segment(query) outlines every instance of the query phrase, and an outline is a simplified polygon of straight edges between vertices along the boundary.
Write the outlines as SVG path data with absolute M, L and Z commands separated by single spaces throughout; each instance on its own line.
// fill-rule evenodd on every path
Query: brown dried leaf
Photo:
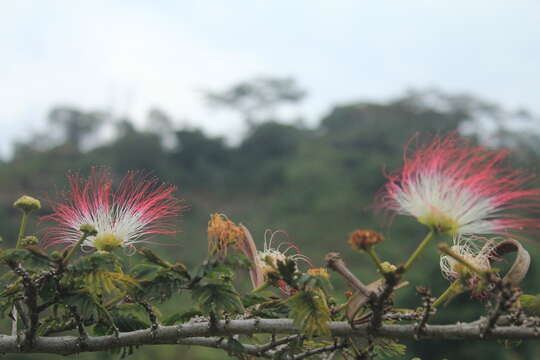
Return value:
M 514 285 L 518 285 L 523 280 L 527 273 L 530 265 L 530 255 L 526 249 L 517 241 L 513 239 L 507 239 L 497 244 L 490 252 L 490 262 L 499 261 L 505 255 L 513 252 L 517 253 L 516 257 L 512 266 L 506 274 L 503 279 L 508 281 Z

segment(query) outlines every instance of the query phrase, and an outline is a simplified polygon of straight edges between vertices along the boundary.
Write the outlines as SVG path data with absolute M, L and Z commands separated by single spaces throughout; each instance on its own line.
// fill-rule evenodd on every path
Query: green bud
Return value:
M 394 265 L 386 261 L 381 263 L 381 267 L 384 272 L 384 273 L 388 273 L 393 272 L 397 270 L 397 267 Z
M 54 251 L 50 254 L 50 258 L 54 261 L 57 261 L 61 259 L 62 257 L 61 253 L 58 251 Z
M 35 245 L 39 243 L 39 239 L 35 236 L 25 236 L 21 241 L 21 246 Z
M 32 197 L 25 195 L 23 196 L 22 196 L 13 203 L 14 207 L 19 209 L 26 213 L 29 213 L 35 210 L 39 210 L 41 208 L 41 204 L 40 201 Z
M 96 236 L 98 232 L 97 231 L 97 230 L 93 225 L 89 224 L 84 224 L 80 226 L 80 231 L 84 233 L 87 236 Z

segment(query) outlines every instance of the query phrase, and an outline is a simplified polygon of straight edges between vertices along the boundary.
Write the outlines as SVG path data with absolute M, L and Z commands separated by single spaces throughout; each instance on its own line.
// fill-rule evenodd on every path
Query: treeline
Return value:
M 346 240 L 348 233 L 357 228 L 373 228 L 384 233 L 388 242 L 382 255 L 394 263 L 404 261 L 402 254 L 411 251 L 424 234 L 423 229 L 407 219 L 395 219 L 391 226 L 387 218 L 372 209 L 375 194 L 385 181 L 384 174 L 400 167 L 404 146 L 438 133 L 457 131 L 489 146 L 511 146 L 516 149 L 514 159 L 534 171 L 537 167 L 540 148 L 538 136 L 529 129 L 539 124 L 533 116 L 524 112 L 510 112 L 488 102 L 466 95 L 450 95 L 433 90 L 408 93 L 386 102 L 361 101 L 334 107 L 316 126 L 308 127 L 297 121 L 288 121 L 278 114 L 280 106 L 294 106 L 306 95 L 289 79 L 274 81 L 257 79 L 208 96 L 210 103 L 234 110 L 246 120 L 245 136 L 234 146 L 221 137 L 213 137 L 196 128 L 178 128 L 172 117 L 157 108 L 148 113 L 147 127 L 138 128 L 128 119 L 114 119 L 104 111 L 85 111 L 72 107 L 56 107 L 48 115 L 48 130 L 18 141 L 12 158 L 0 164 L 0 234 L 16 233 L 17 218 L 11 204 L 19 195 L 26 194 L 43 198 L 52 197 L 65 186 L 65 173 L 69 171 L 88 173 L 91 166 L 109 166 L 118 177 L 133 169 L 148 171 L 179 187 L 179 196 L 185 200 L 188 208 L 181 224 L 182 232 L 163 249 L 189 265 L 204 257 L 206 248 L 206 225 L 209 213 L 222 212 L 251 229 L 262 247 L 264 229 L 282 229 L 317 265 L 322 263 L 322 256 L 330 250 L 342 252 L 353 269 L 366 272 L 365 278 L 377 278 L 371 268 L 358 262 L 358 256 L 351 256 Z M 426 272 L 411 274 L 411 280 L 431 284 L 435 294 L 447 285 L 438 271 L 438 256 L 433 248 L 422 261 Z M 470 343 L 461 354 L 475 354 L 475 358 L 507 359 L 498 346 Z M 423 359 L 438 359 L 448 354 L 449 344 L 433 344 L 411 347 L 411 353 L 421 354 Z M 463 318 L 476 316 L 478 308 L 466 296 L 452 304 Z M 417 306 L 419 302 L 411 288 L 402 292 L 403 306 Z M 527 358 L 535 349 L 531 346 L 522 346 L 512 351 Z M 528 282 L 538 282 L 538 264 Z M 459 350 L 453 348 L 452 352 L 457 358 Z M 109 140 L 102 140 L 102 134 L 109 136 Z

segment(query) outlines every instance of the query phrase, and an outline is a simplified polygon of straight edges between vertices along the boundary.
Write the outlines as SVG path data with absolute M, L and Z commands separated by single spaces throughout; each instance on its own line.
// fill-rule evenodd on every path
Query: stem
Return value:
M 368 298 L 370 298 L 373 292 L 348 269 L 341 257 L 339 253 L 328 253 L 325 258 L 326 263 L 327 267 L 335 271 L 348 281 L 350 285 L 361 293 Z
M 379 271 L 383 276 L 385 273 L 385 272 L 381 264 L 382 262 L 379 257 L 375 251 L 373 246 L 372 246 L 368 248 L 367 252 L 373 261 L 377 266 L 379 270 Z
M 435 300 L 432 305 L 433 308 L 436 308 L 451 296 L 457 293 L 459 291 L 456 291 L 460 284 L 460 280 L 458 279 L 457 279 Z
M 28 213 L 25 211 L 23 211 L 20 225 L 19 232 L 16 244 L 16 248 L 20 248 L 22 240 L 24 237 L 26 230 L 28 219 Z M 12 309 L 13 318 L 12 323 L 11 331 L 12 335 L 13 336 L 17 334 L 18 326 L 18 320 L 19 316 L 17 307 L 15 304 Z
M 25 233 L 28 220 L 28 213 L 24 211 L 22 213 L 22 217 L 20 225 L 18 237 L 16 245 L 16 248 L 20 248 L 22 239 L 24 238 Z
M 407 261 L 404 266 L 404 270 L 408 270 L 413 263 L 414 263 L 424 250 L 425 248 L 433 238 L 434 238 L 435 234 L 434 230 L 431 230 L 422 241 Z
M 71 258 L 74 253 L 80 246 L 84 240 L 88 237 L 88 233 L 84 232 L 83 232 L 81 236 L 75 245 L 72 247 L 67 255 L 64 259 L 64 264 L 67 264 L 69 259 Z

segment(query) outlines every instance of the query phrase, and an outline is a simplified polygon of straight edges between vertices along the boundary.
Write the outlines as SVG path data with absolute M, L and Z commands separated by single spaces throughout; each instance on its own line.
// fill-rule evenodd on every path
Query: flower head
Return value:
M 93 168 L 88 179 L 83 179 L 77 174 L 68 174 L 70 190 L 64 193 L 60 202 L 50 201 L 53 213 L 42 218 L 57 223 L 46 231 L 45 242 L 47 246 L 58 244 L 75 244 L 81 236 L 81 226 L 92 227 L 98 232 L 87 237 L 82 246 L 94 248 L 99 250 L 110 251 L 118 247 L 130 248 L 135 244 L 148 241 L 148 237 L 155 234 L 172 234 L 176 232 L 171 220 L 180 214 L 182 207 L 179 200 L 172 195 L 176 187 L 160 183 L 156 179 L 147 177 L 137 172 L 130 172 L 125 176 L 116 190 L 112 189 L 112 178 L 109 172 L 103 168 Z
M 451 234 L 457 238 L 465 234 L 500 234 L 507 235 L 509 231 L 539 228 L 538 222 L 528 218 L 518 218 L 507 210 L 530 207 L 538 208 L 540 204 L 540 189 L 525 190 L 521 187 L 533 177 L 518 170 L 511 170 L 503 166 L 502 162 L 509 152 L 503 150 L 494 151 L 480 146 L 473 146 L 453 135 L 445 137 L 437 137 L 430 143 L 420 147 L 410 156 L 405 156 L 403 169 L 398 173 L 388 176 L 389 180 L 382 192 L 380 206 L 396 213 L 415 217 L 418 221 L 440 232 Z
M 310 259 L 306 256 L 300 253 L 298 247 L 290 242 L 287 241 L 274 244 L 274 239 L 276 235 L 283 232 L 278 230 L 274 232 L 270 230 L 266 230 L 265 235 L 264 247 L 262 251 L 257 251 L 257 266 L 259 266 L 265 279 L 267 278 L 269 274 L 278 271 L 278 263 L 285 263 L 289 261 L 293 261 L 297 267 L 300 261 L 312 266 Z

